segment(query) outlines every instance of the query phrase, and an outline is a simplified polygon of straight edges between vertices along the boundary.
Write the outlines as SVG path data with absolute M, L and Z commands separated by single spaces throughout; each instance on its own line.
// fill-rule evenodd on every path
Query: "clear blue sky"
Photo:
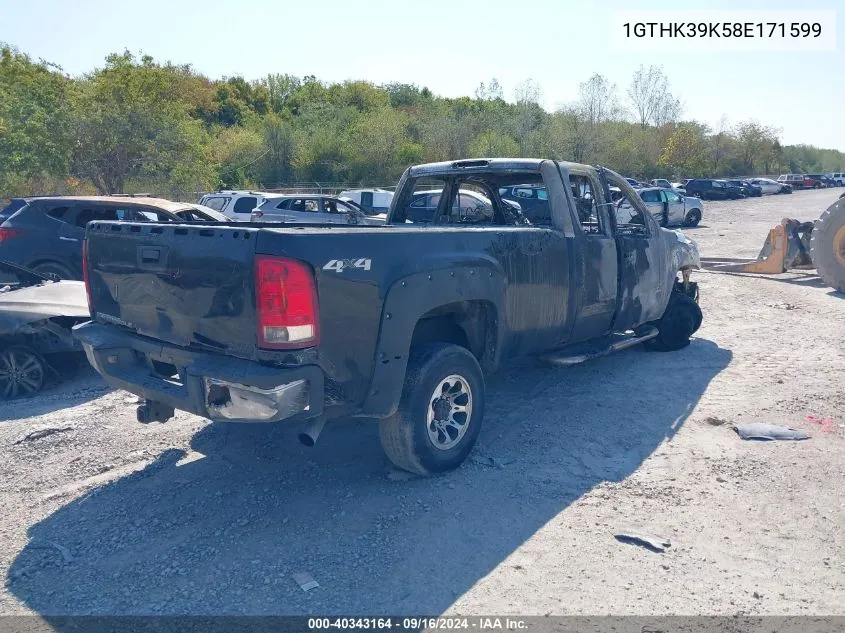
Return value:
M 578 84 L 597 71 L 618 85 L 621 98 L 639 64 L 661 64 L 685 106 L 684 115 L 716 126 L 724 114 L 732 123 L 751 118 L 781 128 L 784 143 L 807 143 L 845 151 L 845 35 L 845 1 L 831 0 L 670 2 L 653 0 L 587 2 L 581 1 L 428 0 L 424 2 L 333 0 L 298 1 L 147 0 L 123 3 L 115 0 L 0 0 L 0 40 L 13 44 L 23 52 L 57 63 L 73 76 L 100 67 L 109 52 L 142 51 L 162 61 L 189 63 L 209 77 L 240 75 L 252 80 L 270 73 L 312 74 L 323 80 L 366 79 L 376 83 L 399 81 L 423 85 L 443 96 L 471 95 L 479 82 L 497 77 L 510 100 L 515 84 L 529 77 L 541 84 L 547 109 L 576 99 Z M 618 54 L 611 49 L 609 32 L 612 9 L 837 9 L 838 51 L 795 53 L 652 53 Z

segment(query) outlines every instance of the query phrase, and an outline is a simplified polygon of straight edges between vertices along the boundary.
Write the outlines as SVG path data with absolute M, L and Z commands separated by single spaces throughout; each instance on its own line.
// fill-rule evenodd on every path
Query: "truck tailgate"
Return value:
M 256 346 L 254 283 L 254 255 L 257 230 L 239 226 L 93 222 L 88 225 L 86 242 L 92 317 L 98 321 L 121 325 L 144 335 L 185 347 L 200 347 L 246 358 L 251 356 Z

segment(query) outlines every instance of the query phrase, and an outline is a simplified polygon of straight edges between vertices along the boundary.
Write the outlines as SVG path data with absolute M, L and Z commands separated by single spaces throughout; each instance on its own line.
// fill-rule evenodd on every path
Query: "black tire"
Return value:
M 0 400 L 7 400 L 34 395 L 42 389 L 45 381 L 47 369 L 46 364 L 42 356 L 32 348 L 22 345 L 13 345 L 0 350 Z
M 63 265 L 56 262 L 45 262 L 33 267 L 32 270 L 40 274 L 56 280 L 76 280 L 78 278 L 70 269 Z
M 661 319 L 651 325 L 658 327 L 659 333 L 657 337 L 646 342 L 646 348 L 656 351 L 674 351 L 682 349 L 689 345 L 691 336 L 699 329 L 702 321 L 702 313 L 700 307 L 694 299 L 681 292 L 673 292 L 666 309 Z
M 392 463 L 401 469 L 424 476 L 446 472 L 457 468 L 469 455 L 479 435 L 484 413 L 484 380 L 482 371 L 475 357 L 463 347 L 444 343 L 431 343 L 418 346 L 411 351 L 399 408 L 394 415 L 380 422 L 380 436 L 382 447 Z M 441 419 L 449 405 L 468 408 L 468 412 L 449 410 L 450 425 L 439 424 L 436 417 L 429 423 L 429 413 L 437 417 L 436 405 L 440 410 Z M 449 379 L 454 376 L 460 380 L 452 380 L 452 389 L 448 389 Z M 437 398 L 438 394 L 445 394 L 447 398 Z M 450 398 L 449 391 L 456 394 Z
M 699 209 L 694 208 L 687 213 L 684 220 L 684 227 L 696 227 L 699 223 L 701 219 L 701 213 Z
M 831 205 L 814 224 L 810 242 L 810 254 L 819 276 L 825 283 L 840 292 L 845 292 L 845 199 L 840 199 L 835 203 Z

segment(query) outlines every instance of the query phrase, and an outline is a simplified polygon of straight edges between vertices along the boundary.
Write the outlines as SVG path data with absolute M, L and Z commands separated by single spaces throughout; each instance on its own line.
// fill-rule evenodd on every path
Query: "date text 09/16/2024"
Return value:
M 522 619 L 510 617 L 476 617 L 472 618 L 458 617 L 403 617 L 399 618 L 387 617 L 308 618 L 308 630 L 329 630 L 333 629 L 360 630 L 402 630 L 406 631 L 463 630 L 527 630 L 527 623 Z

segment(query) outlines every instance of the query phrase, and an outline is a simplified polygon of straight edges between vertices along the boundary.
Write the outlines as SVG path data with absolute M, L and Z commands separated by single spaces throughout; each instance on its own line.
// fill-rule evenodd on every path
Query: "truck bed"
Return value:
M 397 280 L 432 270 L 486 270 L 483 283 L 498 284 L 496 292 L 505 301 L 525 307 L 509 326 L 528 335 L 541 335 L 545 326 L 566 320 L 567 296 L 560 294 L 567 282 L 566 248 L 559 236 L 544 228 L 506 227 L 464 227 L 395 225 L 373 226 L 327 226 L 229 223 L 193 225 L 147 223 L 95 222 L 88 226 L 87 245 L 93 320 L 114 325 L 149 338 L 184 348 L 283 365 L 318 364 L 343 402 L 361 403 L 372 380 L 385 295 Z M 309 264 L 314 273 L 318 293 L 320 340 L 319 349 L 286 352 L 261 349 L 256 345 L 255 256 L 263 254 L 288 257 Z M 546 252 L 536 246 L 550 240 L 562 242 Z M 506 277 L 513 282 L 507 300 L 501 285 Z M 551 255 L 560 263 L 555 268 L 547 264 Z M 437 289 L 436 279 L 425 291 Z M 412 323 L 404 325 L 410 335 Z

